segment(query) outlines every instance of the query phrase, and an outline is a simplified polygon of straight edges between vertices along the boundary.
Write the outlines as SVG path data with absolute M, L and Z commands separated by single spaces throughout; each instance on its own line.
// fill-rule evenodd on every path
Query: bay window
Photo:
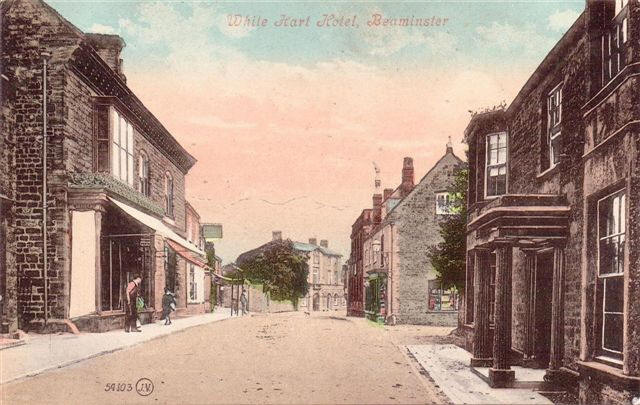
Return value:
M 111 140 L 112 144 L 111 163 L 111 172 L 114 177 L 133 187 L 133 127 L 113 106 L 110 110 L 111 122 Z
M 487 146 L 486 171 L 486 197 L 495 197 L 506 193 L 507 171 L 507 134 L 503 132 L 487 135 L 486 142 Z
M 623 353 L 624 283 L 624 262 L 626 231 L 626 197 L 624 191 L 619 191 L 600 200 L 598 204 L 598 292 L 596 304 L 597 308 L 598 332 L 598 355 L 603 357 L 621 360 Z

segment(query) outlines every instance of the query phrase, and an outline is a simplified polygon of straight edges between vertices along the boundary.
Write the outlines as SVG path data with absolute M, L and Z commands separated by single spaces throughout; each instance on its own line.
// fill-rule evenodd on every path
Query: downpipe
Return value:
M 43 191 L 42 202 L 42 226 L 43 248 L 43 270 L 44 292 L 44 320 L 46 326 L 49 318 L 48 281 L 48 259 L 47 252 L 48 248 L 47 229 L 47 213 L 48 209 L 47 186 L 47 126 L 48 122 L 47 117 L 47 77 L 48 61 L 51 57 L 51 53 L 43 52 L 41 54 L 43 66 L 43 117 L 42 150 L 42 161 L 43 165 L 42 172 L 42 187 Z

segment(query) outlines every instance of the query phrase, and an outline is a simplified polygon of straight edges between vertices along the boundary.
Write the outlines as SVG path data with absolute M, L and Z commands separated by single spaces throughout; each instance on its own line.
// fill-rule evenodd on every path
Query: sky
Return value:
M 85 32 L 118 34 L 127 42 L 122 54 L 128 85 L 183 146 L 198 160 L 187 176 L 186 197 L 199 212 L 203 222 L 223 223 L 224 238 L 216 244 L 217 254 L 230 263 L 241 253 L 269 241 L 273 230 L 283 231 L 283 237 L 306 242 L 309 238 L 328 239 L 330 247 L 349 258 L 351 225 L 364 208 L 370 208 L 375 176 L 373 161 L 380 167 L 383 188 L 395 188 L 400 182 L 403 157 L 413 157 L 417 182 L 444 153 L 449 136 L 457 156 L 464 158 L 463 132 L 473 111 L 511 101 L 537 66 L 584 9 L 584 0 L 566 1 L 392 1 L 361 0 L 179 1 L 48 1 L 62 15 Z M 439 26 L 407 26 L 367 24 L 377 13 L 381 19 L 416 18 L 448 20 Z M 266 26 L 229 26 L 229 16 L 237 15 L 254 22 L 267 19 Z M 317 26 L 326 14 L 335 21 L 349 18 L 353 26 Z M 275 26 L 282 16 L 310 23 L 295 27 Z

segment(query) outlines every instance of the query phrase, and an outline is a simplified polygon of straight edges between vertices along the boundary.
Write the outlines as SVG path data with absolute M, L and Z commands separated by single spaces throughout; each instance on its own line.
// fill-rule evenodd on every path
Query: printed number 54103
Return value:
M 108 383 L 106 384 L 105 385 L 105 392 L 127 392 L 132 391 L 133 388 L 131 383 Z

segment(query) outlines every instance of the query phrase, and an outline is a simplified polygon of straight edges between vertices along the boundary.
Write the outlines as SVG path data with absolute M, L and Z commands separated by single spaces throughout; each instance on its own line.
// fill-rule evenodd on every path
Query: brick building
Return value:
M 382 194 L 374 194 L 373 199 L 373 209 L 364 209 L 352 226 L 351 241 L 351 249 L 348 264 L 347 293 L 347 316 L 364 316 L 365 295 L 364 282 L 365 278 L 364 267 L 364 242 L 374 225 L 380 222 L 380 211 L 382 199 Z
M 328 248 L 328 240 L 320 240 L 320 244 L 314 237 L 307 243 L 293 241 L 294 249 L 300 253 L 307 255 L 309 272 L 308 277 L 309 291 L 307 296 L 300 299 L 299 309 L 309 311 L 346 310 L 346 301 L 343 283 L 343 278 L 341 262 L 341 255 Z M 276 241 L 282 240 L 282 232 L 274 231 L 272 235 L 272 241 L 238 256 L 236 263 L 241 263 L 250 257 L 264 250 Z
M 3 315 L 3 329 L 57 330 L 66 328 L 64 320 L 72 320 L 80 329 L 100 331 L 124 325 L 124 289 L 127 282 L 136 274 L 143 276 L 142 293 L 146 307 L 140 316 L 144 322 L 150 321 L 161 308 L 161 297 L 165 284 L 178 294 L 178 308 L 187 310 L 187 286 L 186 259 L 178 253 L 202 257 L 202 249 L 185 239 L 185 175 L 196 162 L 126 85 L 119 54 L 125 43 L 119 36 L 83 33 L 41 0 L 8 0 L 1 3 L 2 143 L 2 167 L 0 181 L 2 199 L 2 285 L 7 297 Z M 45 166 L 43 156 L 43 139 L 47 141 Z
M 363 241 L 363 270 L 366 288 L 365 312 L 370 317 L 392 323 L 446 325 L 455 325 L 457 321 L 457 295 L 455 291 L 441 289 L 427 254 L 428 248 L 440 242 L 439 223 L 448 213 L 448 192 L 453 182 L 455 173 L 464 163 L 454 154 L 451 146 L 447 145 L 446 152 L 418 183 L 414 185 L 414 173 L 412 158 L 404 158 L 401 184 L 395 189 L 385 189 L 378 208 L 379 197 L 374 194 L 374 212 L 380 211 L 380 222 L 372 227 Z
M 472 367 L 488 367 L 489 383 L 495 387 L 512 386 L 518 378 L 511 365 L 546 369 L 545 379 L 579 389 L 581 403 L 628 403 L 640 393 L 640 305 L 635 298 L 640 292 L 640 91 L 638 73 L 640 69 L 640 5 L 637 0 L 587 1 L 585 10 L 537 68 L 509 107 L 474 114 L 464 134 L 469 147 L 470 176 L 468 202 L 466 309 L 464 319 L 467 349 L 473 352 Z

